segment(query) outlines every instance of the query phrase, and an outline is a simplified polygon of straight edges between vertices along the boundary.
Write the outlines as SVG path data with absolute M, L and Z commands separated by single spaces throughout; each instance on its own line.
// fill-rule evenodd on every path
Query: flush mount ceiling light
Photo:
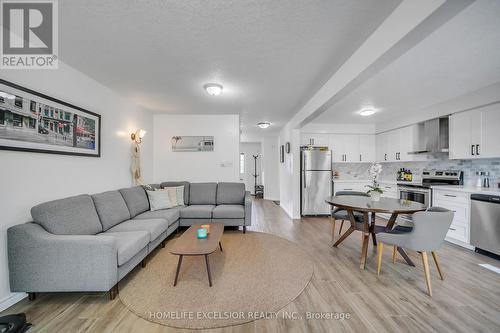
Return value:
M 372 107 L 368 107 L 364 108 L 358 113 L 362 116 L 370 116 L 376 113 L 376 109 Z
M 221 94 L 223 90 L 223 86 L 219 84 L 213 83 L 209 83 L 204 85 L 204 89 L 206 90 L 209 95 L 213 96 L 217 96 Z
M 271 124 L 270 122 L 260 122 L 256 124 L 261 128 L 264 129 L 268 128 Z

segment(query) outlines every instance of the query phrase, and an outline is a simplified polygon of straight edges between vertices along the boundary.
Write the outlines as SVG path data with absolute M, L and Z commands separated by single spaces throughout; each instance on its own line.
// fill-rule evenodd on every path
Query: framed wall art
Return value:
M 101 137 L 101 116 L 95 113 L 4 80 L 0 79 L 0 149 L 7 150 L 83 156 L 100 157 Z

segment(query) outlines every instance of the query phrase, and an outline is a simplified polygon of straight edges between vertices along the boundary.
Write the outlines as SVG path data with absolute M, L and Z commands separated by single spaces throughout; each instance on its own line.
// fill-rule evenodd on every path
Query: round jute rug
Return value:
M 180 328 L 198 329 L 223 327 L 245 323 L 274 314 L 291 302 L 304 290 L 313 275 L 313 264 L 308 255 L 295 244 L 287 240 L 267 233 L 251 232 L 244 234 L 237 232 L 224 234 L 222 238 L 223 253 L 219 249 L 209 256 L 213 282 L 213 286 L 209 287 L 204 257 L 184 257 L 177 286 L 173 286 L 178 257 L 169 253 L 169 249 L 177 239 L 169 240 L 166 247 L 152 256 L 144 269 L 138 268 L 121 282 L 119 297 L 128 309 L 144 319 L 164 325 Z

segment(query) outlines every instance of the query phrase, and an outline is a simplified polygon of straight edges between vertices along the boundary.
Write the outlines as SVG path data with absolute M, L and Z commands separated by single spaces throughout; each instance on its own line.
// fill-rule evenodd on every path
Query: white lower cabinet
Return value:
M 365 186 L 369 184 L 368 180 L 365 184 L 365 182 L 347 182 L 341 181 L 343 182 L 334 182 L 334 194 L 335 194 L 340 191 L 354 191 L 365 192 L 369 189 Z
M 443 190 L 441 189 L 433 189 L 433 206 L 439 206 L 454 211 L 454 218 L 446 236 L 446 240 L 451 242 L 468 248 L 473 248 L 470 245 L 470 194 L 465 192 Z

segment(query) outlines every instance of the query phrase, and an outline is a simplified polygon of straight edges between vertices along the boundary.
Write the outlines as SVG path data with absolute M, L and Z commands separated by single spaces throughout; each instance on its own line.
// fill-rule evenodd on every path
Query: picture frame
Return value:
M 287 154 L 289 154 L 291 150 L 290 143 L 291 142 L 286 142 L 285 146 L 285 150 Z
M 284 145 L 281 145 L 280 148 L 280 162 L 283 163 L 284 163 Z
M 93 157 L 101 157 L 101 115 L 8 81 L 0 79 L 0 150 L 5 150 Z

